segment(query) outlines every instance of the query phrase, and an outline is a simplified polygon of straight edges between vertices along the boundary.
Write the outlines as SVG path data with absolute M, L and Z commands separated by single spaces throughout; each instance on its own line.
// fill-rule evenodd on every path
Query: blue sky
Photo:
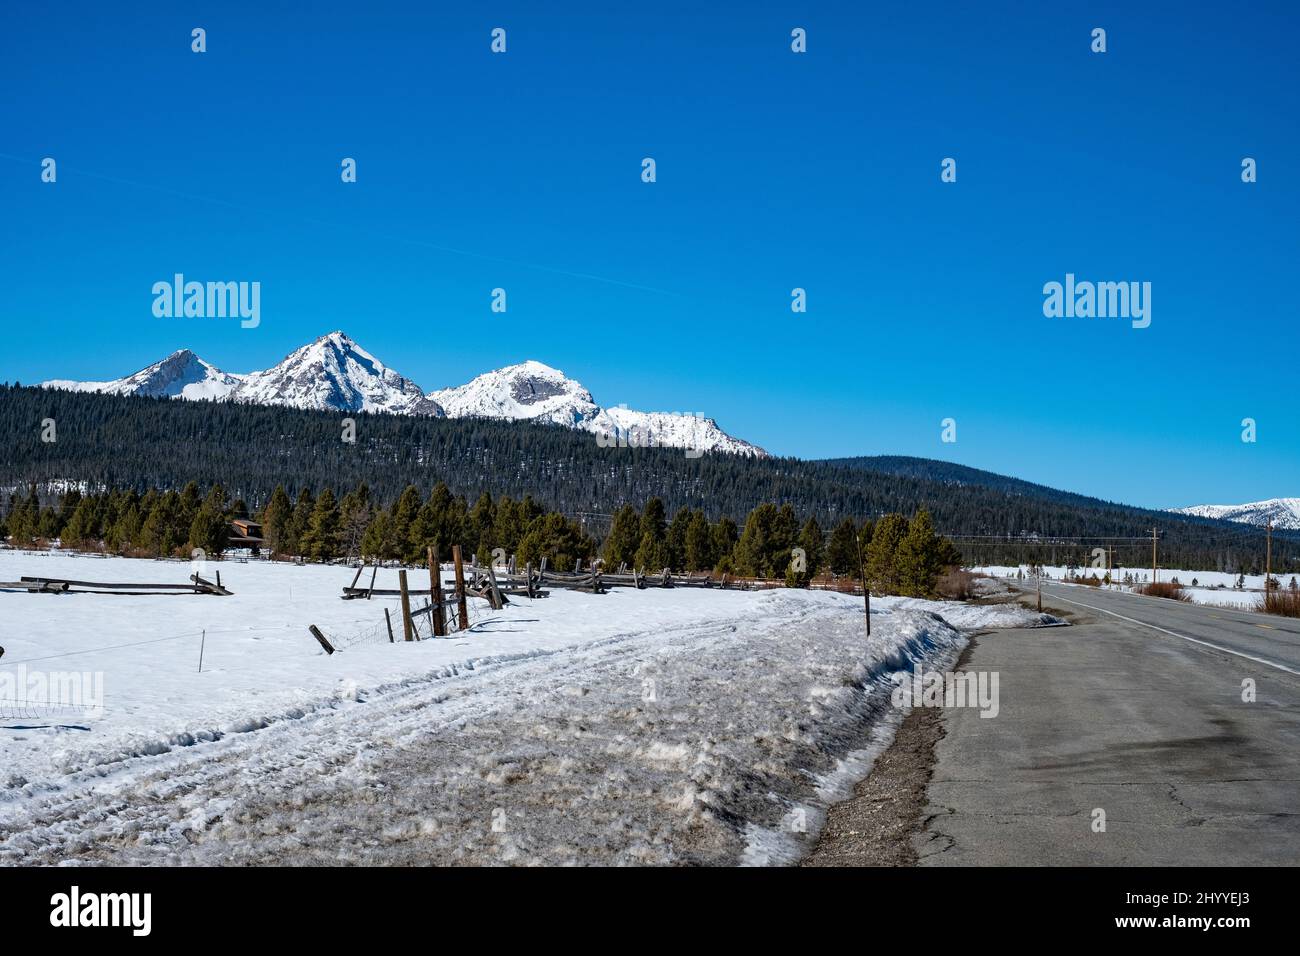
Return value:
M 0 155 L 2 380 L 120 377 L 184 346 L 231 372 L 266 367 L 316 335 L 341 327 L 389 365 L 431 390 L 528 357 L 562 368 L 606 404 L 710 414 L 727 430 L 784 455 L 906 454 L 943 458 L 1107 498 L 1155 507 L 1300 495 L 1300 428 L 1295 413 L 1297 226 L 1297 22 L 1291 5 L 944 3 L 578 4 L 60 4 L 9 8 L 0 44 L 5 97 Z M 233 319 L 155 319 L 150 288 L 178 271 L 193 279 L 261 281 L 262 325 L 246 331 Z M 1082 279 L 1152 282 L 1152 323 L 1043 317 L 1041 286 L 1070 272 Z M 490 289 L 507 289 L 509 312 L 489 312 Z M 507 29 L 507 54 L 489 52 L 491 28 Z M 790 290 L 807 288 L 808 313 L 790 312 Z M 340 182 L 342 157 L 358 160 L 358 183 Z M 1259 182 L 1240 182 L 1244 156 L 1258 159 Z M 58 183 L 41 183 L 39 161 L 57 159 Z M 1090 53 L 1090 30 L 1107 29 L 1107 53 Z M 806 28 L 808 53 L 792 54 L 789 33 Z M 942 158 L 957 159 L 957 183 L 940 182 Z M 1241 442 L 1241 419 L 1258 420 L 1258 442 Z M 194 26 L 207 29 L 207 53 L 190 52 Z M 656 158 L 658 182 L 640 182 L 644 156 Z M 957 420 L 957 443 L 941 442 L 941 419 Z

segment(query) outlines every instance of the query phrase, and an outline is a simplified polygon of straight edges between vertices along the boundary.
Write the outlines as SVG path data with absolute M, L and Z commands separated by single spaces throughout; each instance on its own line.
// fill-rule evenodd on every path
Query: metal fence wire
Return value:
M 328 638 L 335 649 L 339 650 L 376 643 L 400 642 L 405 641 L 400 612 L 391 615 L 391 639 L 388 620 L 349 634 L 329 634 Z M 433 631 L 433 616 L 430 603 L 426 602 L 423 606 L 412 609 L 411 618 L 415 640 L 427 640 L 437 638 Z M 487 604 L 478 600 L 468 599 L 466 604 L 467 616 L 467 629 L 487 619 L 490 608 Z M 447 621 L 447 638 L 455 637 L 461 630 L 458 605 L 453 599 L 443 603 Z
M 102 708 L 94 705 L 75 704 L 47 701 L 36 701 L 19 698 L 0 698 L 0 721 L 27 720 L 25 721 L 83 718 L 92 716 Z

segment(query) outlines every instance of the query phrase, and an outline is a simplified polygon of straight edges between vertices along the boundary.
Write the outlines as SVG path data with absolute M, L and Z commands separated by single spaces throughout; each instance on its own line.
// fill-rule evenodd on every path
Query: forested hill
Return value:
M 689 459 L 681 449 L 600 447 L 593 435 L 550 426 L 482 420 L 355 414 L 356 442 L 344 442 L 341 414 L 262 406 L 87 394 L 0 385 L 0 487 L 13 489 L 76 482 L 95 488 L 179 488 L 192 479 L 202 485 L 218 482 L 256 509 L 279 482 L 293 493 L 299 488 L 347 490 L 364 480 L 378 500 L 393 500 L 409 482 L 426 489 L 440 480 L 472 500 L 481 491 L 518 496 L 528 493 L 562 511 L 609 513 L 628 501 L 639 508 L 649 497 L 661 496 L 671 513 L 683 505 L 740 520 L 759 502 L 791 503 L 801 516 L 816 516 L 824 529 L 846 515 L 857 518 L 929 507 L 939 530 L 949 535 L 1140 536 L 1154 524 L 1165 531 L 1161 564 L 1229 570 L 1254 567 L 1264 560 L 1263 533 L 1239 525 L 1114 505 L 994 475 L 984 483 L 956 480 L 954 474 L 990 474 L 923 459 L 861 459 L 826 461 L 710 455 Z M 1008 561 L 1039 559 L 1060 563 L 1085 558 L 1085 548 L 1066 545 L 980 547 L 957 540 L 969 559 Z M 1292 569 L 1300 555 L 1300 538 L 1274 535 L 1274 568 Z M 1144 547 L 1134 544 L 1119 553 L 1124 565 L 1145 565 Z M 52 418 L 55 442 L 42 442 L 42 422 Z M 894 464 L 872 468 L 873 460 Z
M 1021 495 L 1090 508 L 1114 506 L 1116 503 L 946 461 L 906 456 L 862 456 L 849 458 L 827 459 L 828 463 L 875 473 L 926 479 L 952 485 L 974 485 L 1004 492 L 1011 495 Z

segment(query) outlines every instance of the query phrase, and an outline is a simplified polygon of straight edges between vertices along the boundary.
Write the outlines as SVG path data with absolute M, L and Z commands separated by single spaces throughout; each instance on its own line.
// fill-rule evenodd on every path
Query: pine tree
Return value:
M 912 519 L 896 551 L 896 564 L 899 588 L 903 594 L 920 597 L 932 596 L 941 570 L 939 540 L 935 533 L 933 522 L 928 510 L 922 508 Z
M 739 530 L 735 522 L 731 517 L 723 516 L 713 527 L 712 531 L 715 568 L 719 573 L 730 573 L 734 568 L 734 552 L 739 539 Z
M 852 518 L 845 517 L 836 526 L 831 536 L 826 553 L 826 561 L 831 571 L 835 576 L 856 578 L 860 575 L 858 542 L 858 527 Z
M 578 525 L 556 511 L 534 518 L 520 543 L 518 551 L 518 562 L 522 564 L 531 562 L 534 567 L 539 567 L 543 557 L 547 558 L 548 568 L 571 571 L 579 560 L 588 561 L 595 552 L 594 544 Z
M 898 594 L 900 585 L 897 564 L 897 550 L 908 529 L 908 521 L 901 515 L 892 513 L 886 515 L 875 524 L 871 541 L 866 552 L 866 571 L 869 584 L 873 591 L 884 594 Z
M 668 566 L 674 570 L 682 570 L 685 566 L 686 536 L 688 527 L 692 517 L 690 509 L 686 507 L 682 507 L 677 511 L 667 529 L 666 538 Z
M 361 482 L 350 492 L 344 496 L 339 505 L 338 548 L 343 556 L 350 559 L 359 556 L 363 537 L 372 517 L 369 488 L 365 482 Z
M 76 549 L 89 549 L 97 544 L 94 532 L 94 515 L 95 509 L 93 500 L 89 498 L 82 498 L 65 527 L 62 542 L 64 546 Z
M 804 570 L 796 571 L 793 563 L 787 569 L 786 574 L 787 586 L 807 588 L 822 567 L 824 544 L 823 532 L 815 519 L 809 518 L 800 533 L 798 548 L 802 550 L 804 558 Z
M 229 521 L 226 512 L 225 492 L 219 484 L 213 486 L 208 495 L 202 502 L 191 522 L 187 546 L 191 551 L 200 550 L 208 557 L 217 557 L 226 549 L 230 535 Z
M 483 563 L 493 560 L 493 549 L 498 547 L 495 530 L 497 509 L 491 495 L 485 491 L 480 494 L 468 516 L 466 535 L 472 553 L 477 554 Z
M 779 550 L 775 533 L 779 510 L 771 503 L 764 503 L 751 510 L 734 551 L 735 566 L 738 573 L 748 576 L 768 576 L 775 573 L 774 552 Z
M 300 542 L 308 527 L 315 508 L 315 498 L 311 490 L 303 487 L 299 492 L 291 514 L 286 534 L 285 547 L 285 553 L 292 555 L 301 556 L 305 553 Z
M 696 510 L 692 515 L 686 532 L 685 545 L 685 567 L 688 572 L 711 571 L 716 562 L 712 530 L 703 511 Z
M 642 514 L 640 525 L 640 535 L 643 540 L 648 535 L 657 542 L 662 542 L 665 537 L 667 527 L 665 505 L 660 497 L 653 497 L 647 501 Z
M 286 554 L 290 552 L 291 525 L 293 513 L 293 506 L 283 485 L 277 484 L 262 514 L 262 527 L 263 535 L 271 554 Z
M 304 556 L 316 561 L 330 561 L 338 556 L 340 519 L 338 506 L 333 491 L 327 486 L 316 500 L 306 529 L 300 540 L 299 549 Z
M 603 557 L 605 568 L 615 571 L 624 564 L 635 566 L 636 553 L 640 543 L 640 518 L 635 508 L 630 504 L 625 504 L 615 514 L 610 531 L 604 543 Z
M 657 538 L 652 532 L 647 530 L 642 536 L 641 541 L 634 556 L 634 567 L 643 571 L 648 574 L 657 573 L 668 567 L 669 555 L 666 541 L 661 537 Z

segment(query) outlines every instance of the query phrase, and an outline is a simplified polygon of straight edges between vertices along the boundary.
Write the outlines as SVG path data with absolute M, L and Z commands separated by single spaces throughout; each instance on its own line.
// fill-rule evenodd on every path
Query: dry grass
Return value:
M 1282 589 L 1273 589 L 1266 592 L 1262 597 L 1258 609 L 1264 612 L 1283 616 L 1300 618 L 1300 590 Z
M 1165 598 L 1179 601 L 1188 602 L 1192 601 L 1191 595 L 1179 585 L 1169 582 L 1157 582 L 1142 585 L 1135 589 L 1138 593 L 1150 596 Z
M 943 597 L 950 600 L 968 600 L 974 596 L 973 583 L 977 576 L 970 572 L 955 567 L 941 575 L 936 584 L 936 590 Z

